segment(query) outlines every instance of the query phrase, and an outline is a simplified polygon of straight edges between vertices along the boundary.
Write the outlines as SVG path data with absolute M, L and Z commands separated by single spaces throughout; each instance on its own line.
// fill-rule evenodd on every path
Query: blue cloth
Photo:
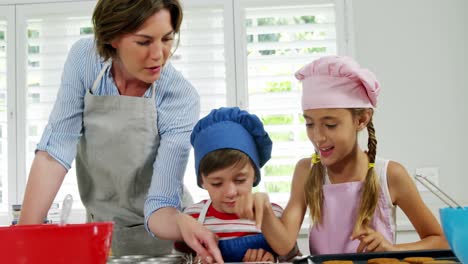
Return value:
M 146 222 L 149 216 L 155 211 L 164 207 L 180 208 L 183 182 L 183 178 L 190 151 L 190 134 L 192 129 L 199 117 L 199 95 L 192 85 L 168 62 L 162 70 L 160 79 L 155 82 L 156 87 L 157 129 L 161 137 L 161 141 L 156 158 L 153 165 L 153 176 L 144 210 Z M 83 100 L 86 90 L 91 88 L 94 81 L 104 65 L 103 61 L 96 53 L 93 39 L 87 38 L 78 41 L 72 46 L 64 66 L 61 83 L 56 101 L 40 141 L 37 146 L 37 150 L 46 151 L 68 170 L 77 153 L 77 144 L 82 132 L 82 117 L 84 106 Z M 98 95 L 112 95 L 119 96 L 118 90 L 109 71 L 107 71 L 93 94 Z M 144 96 L 150 98 L 152 92 L 149 88 Z M 132 135 L 128 135 L 130 141 Z
M 246 236 L 230 239 L 220 240 L 218 245 L 222 255 L 225 262 L 241 262 L 244 256 L 248 249 L 263 249 L 273 254 L 275 253 L 268 244 L 263 234 L 254 235 Z
M 196 124 L 191 135 L 191 143 L 194 147 L 195 159 L 195 168 L 197 175 L 197 183 L 201 188 L 201 176 L 199 172 L 200 161 L 210 152 L 221 149 L 236 149 L 248 155 L 255 165 L 256 177 L 254 183 L 254 187 L 260 182 L 260 168 L 271 158 L 272 142 L 261 121 L 257 116 L 249 113 L 236 107 L 224 107 L 213 110 Z

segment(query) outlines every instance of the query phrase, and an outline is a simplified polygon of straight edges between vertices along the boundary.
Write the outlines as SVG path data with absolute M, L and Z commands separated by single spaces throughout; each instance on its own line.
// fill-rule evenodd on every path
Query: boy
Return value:
M 191 135 L 191 142 L 194 148 L 195 158 L 195 166 L 198 186 L 207 190 L 210 196 L 210 200 L 205 200 L 187 207 L 184 212 L 195 218 L 219 237 L 219 245 L 223 258 L 227 262 L 254 261 L 274 261 L 273 255 L 276 255 L 267 242 L 260 229 L 256 226 L 254 221 L 239 218 L 234 212 L 239 198 L 252 191 L 252 187 L 257 186 L 261 179 L 260 168 L 271 158 L 272 142 L 258 117 L 236 107 L 214 109 L 196 124 Z M 281 217 L 283 210 L 279 205 L 271 204 L 276 216 Z M 296 246 L 285 258 L 290 258 L 299 254 Z

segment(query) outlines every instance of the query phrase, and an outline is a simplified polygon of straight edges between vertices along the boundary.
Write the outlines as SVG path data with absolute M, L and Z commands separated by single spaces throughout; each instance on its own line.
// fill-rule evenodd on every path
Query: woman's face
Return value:
M 217 211 L 227 213 L 233 214 L 237 202 L 239 197 L 252 192 L 253 182 L 255 178 L 255 172 L 250 162 L 244 164 L 238 163 L 230 167 L 218 170 L 208 174 L 209 175 L 202 175 L 202 187 L 208 191 L 213 206 Z
M 139 29 L 132 33 L 124 35 L 111 42 L 112 46 L 116 49 L 120 68 L 126 77 L 130 79 L 134 78 L 142 81 L 146 83 L 152 83 L 160 78 L 161 70 L 170 55 L 174 37 L 174 30 L 171 23 L 171 16 L 169 10 L 163 9 L 148 18 L 145 22 Z

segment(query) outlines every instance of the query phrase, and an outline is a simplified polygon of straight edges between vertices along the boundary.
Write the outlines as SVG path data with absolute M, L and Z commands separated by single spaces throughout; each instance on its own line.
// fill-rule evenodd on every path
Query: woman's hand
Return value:
M 220 251 L 218 247 L 218 239 L 216 235 L 198 222 L 192 217 L 185 214 L 181 213 L 177 215 L 177 224 L 179 229 L 186 244 L 192 248 L 196 252 L 199 259 L 204 263 L 215 263 L 224 264 Z
M 368 227 L 369 228 L 364 228 L 352 234 L 351 240 L 359 239 L 360 243 L 357 249 L 357 253 L 366 252 L 372 252 L 395 251 L 396 249 L 393 244 L 385 239 L 381 233 L 373 229 Z
M 242 261 L 245 262 L 272 262 L 272 264 L 275 260 L 273 254 L 263 249 L 248 249 Z
M 261 229 L 264 214 L 264 210 L 267 206 L 271 206 L 268 195 L 266 193 L 262 193 L 249 193 L 239 197 L 236 203 L 235 208 L 235 213 L 241 218 L 250 220 L 255 221 L 257 228 Z

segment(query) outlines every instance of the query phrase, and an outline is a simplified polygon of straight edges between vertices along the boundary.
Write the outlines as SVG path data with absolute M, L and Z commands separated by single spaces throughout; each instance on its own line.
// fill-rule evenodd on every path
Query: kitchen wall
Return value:
M 455 198 L 468 206 L 468 195 L 465 190 L 468 185 L 467 161 L 468 145 L 468 120 L 468 0 L 353 0 L 352 5 L 352 16 L 354 35 L 355 56 L 360 64 L 372 70 L 377 76 L 382 86 L 379 104 L 375 116 L 375 123 L 378 142 L 378 155 L 398 161 L 404 165 L 412 175 L 418 167 L 439 167 L 440 186 Z M 401 212 L 398 216 L 399 230 L 397 238 L 399 242 L 416 240 L 417 236 Z M 437 216 L 439 207 L 445 206 L 430 193 L 424 192 L 423 198 Z M 298 242 L 303 252 L 307 252 L 308 243 L 305 235 L 301 235 Z
M 468 98 L 468 15 L 468 0 L 354 0 L 353 7 L 355 46 L 355 55 L 359 62 L 375 72 L 382 85 L 382 91 L 375 121 L 378 140 L 378 154 L 399 161 L 412 173 L 419 167 L 429 167 L 436 166 L 440 168 L 440 186 L 458 199 L 468 203 L 468 196 L 464 190 L 468 184 L 468 175 L 466 171 L 466 155 L 468 148 L 468 139 L 464 135 L 468 135 L 468 107 L 466 102 Z

